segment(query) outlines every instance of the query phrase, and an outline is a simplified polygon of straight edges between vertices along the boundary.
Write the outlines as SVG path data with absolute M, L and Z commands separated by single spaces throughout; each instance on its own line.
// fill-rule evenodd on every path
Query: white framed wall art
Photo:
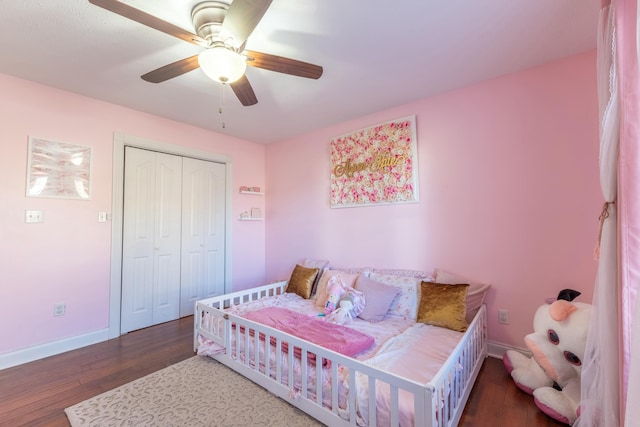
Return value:
M 26 197 L 64 198 L 71 199 L 89 200 L 91 192 L 91 163 L 92 151 L 91 147 L 33 137 L 29 137 L 28 155 Z

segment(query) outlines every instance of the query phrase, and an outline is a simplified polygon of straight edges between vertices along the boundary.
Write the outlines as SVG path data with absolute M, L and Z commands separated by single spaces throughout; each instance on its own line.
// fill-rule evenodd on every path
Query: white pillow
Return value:
M 381 274 L 374 271 L 370 273 L 369 278 L 376 281 L 399 288 L 400 292 L 395 298 L 391 305 L 387 314 L 400 316 L 416 320 L 417 314 L 419 297 L 418 292 L 422 279 L 414 277 L 389 274 Z

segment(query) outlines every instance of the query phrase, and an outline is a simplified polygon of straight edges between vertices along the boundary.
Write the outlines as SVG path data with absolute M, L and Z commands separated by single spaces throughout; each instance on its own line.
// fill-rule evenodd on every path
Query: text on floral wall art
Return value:
M 331 207 L 342 207 L 398 203 L 410 203 L 418 201 L 417 176 L 417 149 L 415 125 L 415 116 L 409 116 L 359 130 L 334 138 L 330 142 L 331 170 Z

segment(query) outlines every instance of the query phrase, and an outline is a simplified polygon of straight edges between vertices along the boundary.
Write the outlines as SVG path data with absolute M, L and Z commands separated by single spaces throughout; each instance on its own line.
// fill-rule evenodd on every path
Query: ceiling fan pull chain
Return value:
M 221 123 L 223 130 L 226 126 L 225 125 L 223 109 L 224 103 L 224 87 L 227 86 L 223 83 L 220 84 L 219 106 L 219 111 L 221 122 Z

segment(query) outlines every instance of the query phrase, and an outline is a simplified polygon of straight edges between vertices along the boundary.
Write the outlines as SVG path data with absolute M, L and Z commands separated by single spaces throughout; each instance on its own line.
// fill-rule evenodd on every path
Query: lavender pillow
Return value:
M 355 285 L 355 289 L 363 293 L 365 298 L 365 305 L 364 310 L 358 315 L 361 319 L 373 322 L 378 322 L 383 320 L 396 296 L 400 293 L 400 289 L 371 279 L 361 274 L 357 280 Z

